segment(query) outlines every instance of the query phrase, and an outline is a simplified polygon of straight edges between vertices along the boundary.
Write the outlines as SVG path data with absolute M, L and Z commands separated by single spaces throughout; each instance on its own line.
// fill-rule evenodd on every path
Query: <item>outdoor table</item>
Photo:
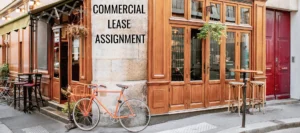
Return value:
M 23 88 L 24 102 L 24 111 L 25 113 L 28 112 L 27 105 L 27 92 L 28 94 L 29 104 L 29 108 L 32 108 L 32 89 L 29 87 L 21 87 Z M 28 82 L 16 82 L 15 85 L 16 83 L 22 85 L 34 83 L 33 82 L 32 76 L 36 74 L 40 74 L 38 73 L 19 73 L 18 76 L 20 76 L 27 75 L 28 77 Z M 14 91 L 16 92 L 16 86 L 14 88 L 15 90 Z M 16 104 L 16 103 L 17 102 L 13 103 Z M 16 100 L 16 97 L 14 97 L 15 98 Z M 15 94 L 13 95 L 15 96 Z M 14 106 L 16 106 L 15 104 Z
M 242 87 L 243 89 L 243 113 L 242 124 L 242 128 L 245 128 L 246 114 L 246 92 L 247 84 L 246 77 L 246 73 L 264 73 L 261 71 L 250 70 L 240 69 L 233 69 L 230 71 L 243 73 L 243 78 L 244 86 Z

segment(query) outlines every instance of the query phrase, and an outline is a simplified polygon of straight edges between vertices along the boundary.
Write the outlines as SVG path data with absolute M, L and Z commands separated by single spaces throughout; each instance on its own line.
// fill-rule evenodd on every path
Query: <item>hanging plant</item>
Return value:
M 219 43 L 217 44 L 221 44 L 221 37 L 223 37 L 227 38 L 226 30 L 227 28 L 224 24 L 218 23 L 205 23 L 203 27 L 199 29 L 200 31 L 201 32 L 197 34 L 198 39 L 206 39 L 209 34 L 210 34 L 211 38 L 212 39 L 217 42 Z
M 88 32 L 87 28 L 81 25 L 73 25 L 73 24 L 71 25 L 69 24 L 66 30 L 67 30 L 67 34 L 70 36 L 74 37 L 75 38 L 86 37 Z

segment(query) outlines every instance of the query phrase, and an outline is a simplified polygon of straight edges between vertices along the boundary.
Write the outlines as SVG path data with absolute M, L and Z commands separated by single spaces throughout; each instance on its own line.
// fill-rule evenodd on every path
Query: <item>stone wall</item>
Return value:
M 278 10 L 293 11 L 298 11 L 298 0 L 268 0 L 266 3 L 267 8 L 278 9 Z
M 92 83 L 101 84 L 106 85 L 108 90 L 122 90 L 116 86 L 116 84 L 123 84 L 131 86 L 126 90 L 126 94 L 128 97 L 140 99 L 146 102 L 146 94 L 147 60 L 147 43 L 148 21 L 148 0 L 92 0 L 92 10 L 94 5 L 110 5 L 123 4 L 144 5 L 145 14 L 95 14 L 92 12 L 92 50 L 93 72 L 93 79 Z M 100 34 L 146 34 L 145 42 L 137 44 L 124 44 L 120 43 L 116 44 L 96 43 L 96 36 Z M 108 21 L 113 19 L 130 19 L 132 24 L 130 29 L 108 29 Z M 114 110 L 117 103 L 118 94 L 108 94 L 99 98 L 104 102 L 104 104 L 108 105 L 111 110 Z

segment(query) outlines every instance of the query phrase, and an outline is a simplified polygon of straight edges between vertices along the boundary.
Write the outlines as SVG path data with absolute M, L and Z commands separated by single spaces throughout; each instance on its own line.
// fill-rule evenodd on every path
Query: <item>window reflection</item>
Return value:
M 219 80 L 220 78 L 220 46 L 217 41 L 214 41 L 211 37 L 210 42 L 210 80 Z
M 215 21 L 220 21 L 220 13 L 221 9 L 220 11 L 221 5 L 219 4 L 211 3 L 212 9 L 210 15 L 210 20 Z
M 172 16 L 179 17 L 184 17 L 184 7 L 185 3 L 184 5 L 184 0 L 172 0 Z
M 191 14 L 191 18 L 198 19 L 202 19 L 203 17 L 203 2 L 195 0 L 191 0 L 191 10 L 192 10 Z
M 235 79 L 235 73 L 231 71 L 230 70 L 230 69 L 234 69 L 235 67 L 235 33 L 233 32 L 227 32 L 226 47 L 226 79 Z
M 184 28 L 172 28 L 172 81 L 184 81 Z
M 234 6 L 226 6 L 226 22 L 235 23 L 236 23 L 236 7 Z
M 199 33 L 199 30 L 195 29 L 192 29 L 191 32 L 191 81 L 198 80 L 202 80 L 202 40 L 198 39 L 197 38 L 197 33 Z
M 242 24 L 250 24 L 249 20 L 250 22 L 250 9 L 248 8 L 241 8 L 240 11 L 240 16 L 241 14 L 240 19 L 241 19 L 240 22 Z
M 250 44 L 249 46 L 250 40 L 250 38 L 248 33 L 241 33 L 240 48 L 240 63 L 241 69 L 249 69 L 249 52 Z M 243 76 L 241 73 L 241 77 Z

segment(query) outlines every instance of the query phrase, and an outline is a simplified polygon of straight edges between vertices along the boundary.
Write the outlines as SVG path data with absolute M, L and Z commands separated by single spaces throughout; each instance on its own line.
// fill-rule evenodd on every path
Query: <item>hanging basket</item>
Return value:
M 76 38 L 85 37 L 87 36 L 88 32 L 87 28 L 81 25 L 75 25 L 71 24 L 73 25 L 68 25 L 66 31 L 67 29 L 67 34 L 72 37 Z
M 200 31 L 201 32 L 197 34 L 198 39 L 206 39 L 209 34 L 211 38 L 211 39 L 217 42 L 219 43 L 217 44 L 221 44 L 221 40 L 223 40 L 220 38 L 224 37 L 227 38 L 227 34 L 226 32 L 227 28 L 226 25 L 225 25 L 221 23 L 205 23 L 203 27 L 199 29 Z

